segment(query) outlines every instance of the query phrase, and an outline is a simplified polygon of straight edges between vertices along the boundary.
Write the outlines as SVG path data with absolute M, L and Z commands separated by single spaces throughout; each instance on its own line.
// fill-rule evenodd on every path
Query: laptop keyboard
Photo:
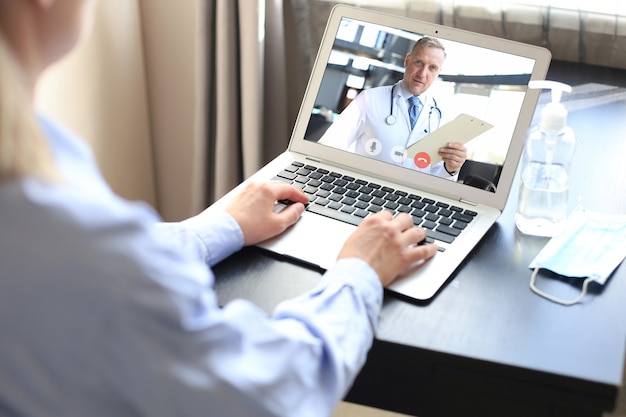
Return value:
M 426 242 L 440 241 L 450 244 L 462 233 L 477 214 L 476 212 L 421 196 L 349 176 L 311 165 L 294 161 L 274 178 L 299 187 L 307 194 L 310 200 L 306 210 L 357 226 L 367 216 L 382 210 L 388 210 L 395 215 L 402 212 L 410 214 L 415 225 L 425 228 L 428 236 Z

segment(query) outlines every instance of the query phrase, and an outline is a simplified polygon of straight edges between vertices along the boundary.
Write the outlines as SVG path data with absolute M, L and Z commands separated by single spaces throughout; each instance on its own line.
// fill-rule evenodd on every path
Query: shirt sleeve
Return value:
M 206 264 L 212 266 L 242 248 L 244 243 L 243 232 L 232 216 L 221 210 L 211 208 L 210 213 L 206 211 L 182 222 L 162 223 L 157 224 L 157 229 L 164 239 L 188 253 L 197 255 Z
M 123 356 L 120 389 L 133 395 L 129 400 L 148 415 L 155 416 L 177 415 L 202 416 L 209 410 L 211 415 L 230 416 L 269 416 L 310 417 L 329 416 L 350 387 L 364 363 L 376 329 L 382 298 L 382 288 L 374 271 L 363 260 L 346 259 L 340 261 L 325 274 L 314 289 L 294 299 L 283 302 L 269 315 L 249 301 L 237 299 L 220 308 L 214 292 L 207 286 L 190 292 L 190 285 L 201 280 L 179 280 L 165 277 L 155 280 L 166 288 L 150 286 L 133 292 L 131 308 L 120 323 L 129 330 L 122 332 L 127 339 L 119 341 L 118 355 Z M 169 269 L 169 276 L 176 271 Z

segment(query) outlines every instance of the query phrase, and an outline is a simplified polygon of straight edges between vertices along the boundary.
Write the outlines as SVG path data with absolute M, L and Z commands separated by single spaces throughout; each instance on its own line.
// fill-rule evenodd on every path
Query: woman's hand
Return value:
M 347 241 L 339 254 L 338 259 L 355 257 L 364 260 L 376 271 L 383 286 L 386 286 L 413 264 L 419 261 L 428 259 L 436 254 L 437 248 L 436 244 L 415 245 L 426 238 L 425 229 L 414 226 L 411 216 L 405 213 L 399 214 L 394 218 L 390 212 L 384 210 L 378 213 L 366 217 L 356 230 Z
M 250 245 L 258 243 L 281 233 L 298 220 L 305 209 L 304 204 L 308 203 L 308 198 L 302 190 L 298 188 L 280 181 L 258 182 L 252 182 L 246 185 L 241 193 L 228 204 L 225 210 L 237 221 L 244 235 L 244 245 Z M 294 202 L 279 212 L 275 212 L 275 205 L 278 200 L 289 200 Z

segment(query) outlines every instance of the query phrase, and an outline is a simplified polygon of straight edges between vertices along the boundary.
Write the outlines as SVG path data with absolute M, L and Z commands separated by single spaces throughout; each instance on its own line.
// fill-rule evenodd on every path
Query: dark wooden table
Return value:
M 422 417 L 435 416 L 601 416 L 603 411 L 612 410 L 623 378 L 626 332 L 626 266 L 620 265 L 604 286 L 593 284 L 582 304 L 566 307 L 547 301 L 530 291 L 528 265 L 549 239 L 522 235 L 516 229 L 513 218 L 517 204 L 517 178 L 507 207 L 498 221 L 438 294 L 427 303 L 417 303 L 387 292 L 381 315 L 379 331 L 365 366 L 347 397 L 347 401 Z M 565 103 L 570 111 L 569 121 L 578 138 L 570 200 L 572 209 L 580 197 L 587 208 L 626 214 L 626 89 L 596 85 L 577 86 Z M 256 249 L 247 248 L 225 260 L 215 268 L 217 293 L 222 304 L 238 296 L 252 300 L 268 311 L 281 301 L 310 289 L 320 279 L 320 272 L 278 259 Z M 580 292 L 581 281 L 542 274 L 537 283 L 541 288 L 563 298 L 572 298 Z

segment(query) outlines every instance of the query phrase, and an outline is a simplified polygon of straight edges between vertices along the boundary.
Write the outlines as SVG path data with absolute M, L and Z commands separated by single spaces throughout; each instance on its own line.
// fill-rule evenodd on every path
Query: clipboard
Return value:
M 406 149 L 406 157 L 412 159 L 419 168 L 425 168 L 429 165 L 436 165 L 442 158 L 438 155 L 438 149 L 452 142 L 464 144 L 494 127 L 495 126 L 468 114 L 463 113 L 453 120 L 447 123 L 428 135 Z

